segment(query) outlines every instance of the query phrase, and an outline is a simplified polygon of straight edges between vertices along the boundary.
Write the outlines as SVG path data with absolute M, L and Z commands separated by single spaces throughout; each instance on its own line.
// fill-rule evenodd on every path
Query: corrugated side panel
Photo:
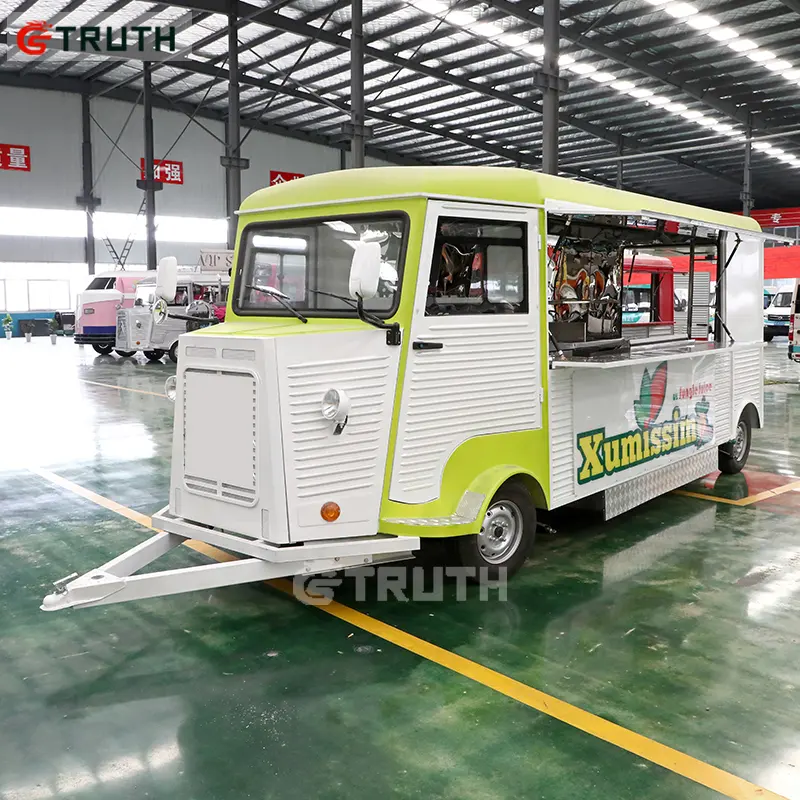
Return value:
M 314 361 L 289 365 L 287 370 L 288 422 L 290 441 L 284 451 L 291 455 L 293 483 L 289 493 L 302 501 L 353 491 L 366 490 L 382 484 L 385 466 L 378 460 L 385 452 L 386 445 L 382 440 L 383 418 L 387 392 L 395 387 L 390 379 L 391 359 L 385 355 Z M 350 418 L 341 435 L 331 436 L 333 424 L 321 416 L 321 398 L 332 385 L 344 390 L 351 402 Z
M 729 351 L 716 355 L 714 382 L 714 418 L 713 422 L 715 434 L 715 442 L 719 445 L 730 440 L 732 433 L 732 417 L 731 404 L 732 400 L 731 373 L 732 355 Z
M 575 438 L 573 420 L 573 408 L 572 385 L 573 371 L 564 369 L 551 369 L 548 374 L 548 398 L 550 425 L 551 479 L 551 507 L 556 507 L 576 499 L 575 466 Z
M 733 349 L 733 385 L 734 413 L 739 413 L 741 409 L 746 403 L 753 402 L 761 414 L 762 408 L 763 382 L 763 347 L 760 343 L 756 345 Z
M 527 320 L 498 323 L 496 318 L 486 322 L 474 318 L 461 325 L 432 323 L 424 339 L 444 343 L 441 350 L 413 351 L 409 354 L 403 409 L 394 461 L 390 497 L 401 502 L 416 503 L 434 500 L 439 494 L 441 477 L 448 458 L 462 442 L 481 435 L 541 428 L 541 416 L 538 339 Z

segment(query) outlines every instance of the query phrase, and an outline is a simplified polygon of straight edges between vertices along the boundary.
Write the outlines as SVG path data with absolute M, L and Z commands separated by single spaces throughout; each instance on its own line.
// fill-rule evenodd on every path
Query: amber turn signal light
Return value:
M 340 507 L 334 502 L 325 502 L 321 508 L 321 515 L 324 520 L 328 522 L 334 522 L 340 517 Z

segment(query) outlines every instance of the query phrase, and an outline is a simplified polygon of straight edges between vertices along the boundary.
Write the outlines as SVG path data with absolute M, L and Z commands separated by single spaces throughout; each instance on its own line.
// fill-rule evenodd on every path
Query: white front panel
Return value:
M 745 234 L 741 234 L 741 240 L 737 248 L 735 234 L 726 234 L 725 249 L 726 257 L 730 262 L 724 274 L 725 310 L 726 324 L 736 344 L 763 342 L 763 243 L 760 239 L 748 238 Z
M 397 502 L 424 503 L 439 497 L 442 475 L 447 461 L 458 446 L 469 439 L 483 435 L 541 428 L 542 423 L 539 325 L 538 218 L 535 210 L 516 207 L 481 206 L 469 204 L 430 202 L 420 259 L 420 271 L 411 327 L 406 344 L 408 351 L 389 497 Z M 527 223 L 528 314 L 464 314 L 425 316 L 425 308 L 439 216 L 484 219 Z M 412 342 L 441 342 L 442 349 L 414 350 Z
M 377 534 L 399 360 L 400 347 L 386 345 L 386 332 L 366 325 L 363 330 L 280 338 L 276 340 L 281 417 L 290 535 L 292 542 Z M 351 406 L 347 422 L 340 434 L 335 433 L 336 423 L 325 419 L 321 412 L 323 397 L 328 389 L 337 389 L 349 398 Z M 332 523 L 324 521 L 321 515 L 322 504 L 329 501 L 337 503 L 342 511 L 339 519 Z

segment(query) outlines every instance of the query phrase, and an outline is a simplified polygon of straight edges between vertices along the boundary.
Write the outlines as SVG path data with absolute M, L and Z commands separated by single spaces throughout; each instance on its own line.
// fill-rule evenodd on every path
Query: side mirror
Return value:
M 368 300 L 376 296 L 381 274 L 381 247 L 379 242 L 369 242 L 361 241 L 356 243 L 351 262 L 349 281 L 349 293 L 354 299 L 360 296 L 364 300 Z
M 177 289 L 177 259 L 174 257 L 165 257 L 160 260 L 157 270 L 156 277 L 156 286 L 155 293 L 157 297 L 162 299 L 168 303 L 174 300 Z

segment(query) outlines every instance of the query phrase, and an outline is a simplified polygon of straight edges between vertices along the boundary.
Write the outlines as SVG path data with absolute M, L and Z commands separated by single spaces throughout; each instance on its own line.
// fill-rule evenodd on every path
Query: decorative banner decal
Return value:
M 30 147 L 25 145 L 5 144 L 0 144 L 0 169 L 4 170 L 21 171 L 31 172 L 31 168 Z
M 164 160 L 162 161 L 155 161 L 155 180 L 159 182 L 170 184 L 183 184 L 183 162 L 177 161 Z M 145 158 L 140 158 L 141 180 L 146 180 L 145 169 Z
M 270 180 L 269 185 L 276 185 L 305 177 L 304 174 L 281 171 L 270 170 Z
M 666 402 L 670 363 L 664 361 L 651 372 L 645 367 L 641 376 L 637 395 L 632 402 L 633 418 L 626 412 L 627 429 L 620 433 L 608 434 L 605 426 L 578 433 L 576 439 L 579 462 L 577 473 L 578 484 L 585 484 L 646 463 L 652 460 L 689 448 L 700 448 L 713 442 L 714 432 L 710 411 L 713 384 L 710 378 L 694 381 L 694 375 L 687 386 L 681 373 L 693 368 L 691 363 L 671 362 L 679 374 L 674 377 L 678 382 L 671 395 L 672 402 L 665 419 L 658 421 Z

